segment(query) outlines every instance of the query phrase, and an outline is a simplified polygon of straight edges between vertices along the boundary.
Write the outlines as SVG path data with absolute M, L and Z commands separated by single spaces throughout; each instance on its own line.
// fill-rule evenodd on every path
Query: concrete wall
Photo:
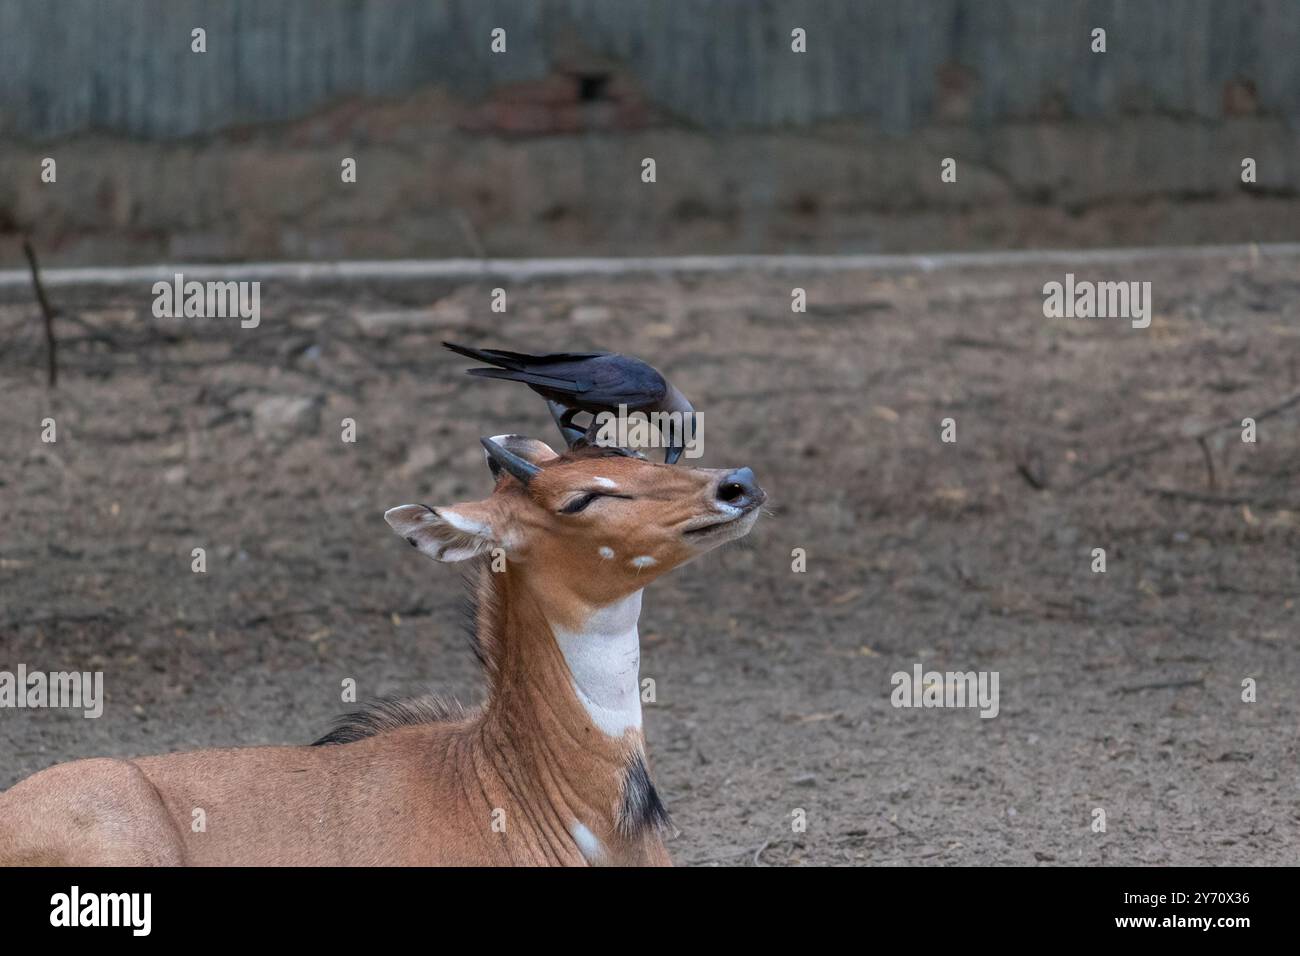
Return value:
M 802 0 L 220 0 L 9 0 L 0 7 L 0 111 L 5 131 L 22 136 L 56 136 L 95 130 L 164 139 L 210 133 L 241 124 L 291 120 L 347 96 L 393 96 L 434 85 L 473 99 L 505 84 L 539 80 L 570 60 L 604 58 L 625 66 L 655 103 L 677 119 L 709 128 L 796 126 L 847 118 L 898 132 L 948 118 L 984 124 L 1038 118 L 1046 111 L 1087 119 L 1143 114 L 1218 119 L 1231 109 L 1231 83 L 1248 87 L 1259 111 L 1294 121 L 1300 117 L 1300 9 L 1294 0 L 1055 0 Z M 1108 54 L 1091 54 L 1087 37 L 1094 26 L 1108 30 Z M 198 25 L 208 30 L 208 53 L 190 53 L 190 30 Z M 507 54 L 489 52 L 489 32 L 496 26 L 507 30 Z M 807 29 L 809 54 L 790 53 L 790 30 Z
M 0 263 L 17 264 L 19 236 L 35 235 L 53 263 L 212 259 L 707 252 L 842 251 L 1296 239 L 1300 215 L 1300 4 L 1290 0 L 1061 0 L 1055 3 L 1008 0 L 766 0 L 447 0 L 6 0 L 0 14 Z M 342 185 L 337 171 L 344 155 L 358 159 L 359 183 Z M 1259 162 L 1258 184 L 1242 185 L 1239 164 L 1248 155 Z M 1091 53 L 1088 34 L 1096 25 L 1107 29 L 1107 53 Z M 640 161 L 650 155 L 659 165 L 657 184 L 640 182 Z M 958 183 L 939 183 L 943 157 L 958 159 Z M 58 159 L 57 185 L 38 179 L 44 157 Z M 790 52 L 792 28 L 807 30 L 809 53 Z M 507 30 L 507 53 L 490 52 L 490 32 Z M 192 53 L 190 30 L 206 29 L 207 53 Z

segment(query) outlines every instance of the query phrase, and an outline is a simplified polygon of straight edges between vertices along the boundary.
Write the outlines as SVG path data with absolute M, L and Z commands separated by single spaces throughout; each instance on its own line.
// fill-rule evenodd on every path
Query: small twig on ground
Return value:
M 1044 490 L 1048 487 L 1042 472 L 1041 468 L 1026 462 L 1021 462 L 1017 464 L 1017 472 L 1030 486 L 1036 490 Z
M 1168 449 L 1182 442 L 1186 436 L 1179 436 L 1161 440 L 1114 458 L 1102 466 L 1087 473 L 1073 485 L 1076 490 L 1086 484 L 1109 473 L 1122 466 L 1134 464 L 1141 459 Z M 1251 416 L 1256 423 L 1275 416 L 1300 403 L 1300 393 L 1297 393 Z M 1206 428 L 1190 436 L 1195 440 L 1199 441 L 1219 431 L 1240 427 L 1240 419 Z
M 745 848 L 703 857 L 699 857 L 686 861 L 687 865 L 699 865 L 708 863 L 729 861 L 741 857 L 756 856 L 769 846 L 770 840 L 755 848 Z
M 57 317 L 62 321 L 72 324 L 83 330 L 91 340 L 101 342 L 114 351 L 120 350 L 121 346 L 113 337 L 77 315 L 62 310 L 57 313 Z
M 24 239 L 23 250 L 28 262 L 37 299 L 42 311 L 47 347 L 47 385 L 51 388 L 56 387 L 58 374 L 57 365 L 57 344 L 53 328 L 54 315 L 41 282 L 36 254 L 30 240 Z
M 486 259 L 486 249 L 480 238 L 479 234 L 472 221 L 464 211 L 458 208 L 454 211 L 454 215 L 474 253 L 477 259 Z
M 1300 502 L 1248 495 L 1216 495 L 1171 488 L 1163 488 L 1155 486 L 1144 486 L 1141 490 L 1145 493 L 1172 500 L 1179 500 L 1202 504 L 1232 507 L 1246 505 L 1263 508 L 1272 508 L 1284 510 L 1300 510 Z
M 1204 685 L 1204 677 L 1185 680 L 1160 682 L 1131 686 L 1123 686 L 1116 689 L 1115 693 L 1134 693 L 1147 690 L 1162 689 L 1174 689 L 1192 687 L 1200 687 Z
M 1249 496 L 1214 495 L 1177 489 L 1162 488 L 1154 486 L 1145 486 L 1141 489 L 1146 493 L 1154 494 L 1164 498 L 1189 501 L 1197 503 L 1233 506 L 1254 503 Z
M 1202 451 L 1206 466 L 1208 487 L 1211 492 L 1217 490 L 1217 486 L 1215 469 L 1211 452 L 1205 435 L 1198 435 L 1197 442 Z

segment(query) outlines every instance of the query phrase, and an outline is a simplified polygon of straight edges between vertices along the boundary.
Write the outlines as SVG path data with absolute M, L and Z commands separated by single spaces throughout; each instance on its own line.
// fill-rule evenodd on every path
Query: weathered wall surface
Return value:
M 323 3 L 300 0 L 7 0 L 0 10 L 0 263 L 16 263 L 19 235 L 33 234 L 56 262 L 221 258 L 821 250 L 863 251 L 986 246 L 1295 239 L 1300 218 L 1300 5 L 1289 0 L 1021 3 L 1014 0 L 621 2 L 590 0 L 358 0 Z M 345 155 L 358 159 L 358 183 L 342 184 L 338 166 Z M 1239 164 L 1248 155 L 1258 162 L 1258 184 L 1242 186 Z M 659 164 L 656 184 L 641 183 L 640 162 L 649 155 Z M 958 159 L 958 183 L 939 182 L 942 158 Z M 1088 49 L 1093 27 L 1107 29 L 1107 53 Z M 806 29 L 808 53 L 790 51 L 790 30 Z M 39 180 L 44 157 L 58 160 L 57 183 Z M 507 52 L 491 53 L 490 33 L 505 28 Z M 207 53 L 191 52 L 193 28 L 206 30 Z
M 708 128 L 809 124 L 855 118 L 877 127 L 904 130 L 945 118 L 987 123 L 1036 118 L 1046 111 L 1089 119 L 1144 113 L 1214 120 L 1223 116 L 1227 86 L 1245 81 L 1263 113 L 1300 119 L 1300 15 L 1293 0 L 1093 0 L 1035 3 L 1018 0 L 714 0 L 350 0 L 9 0 L 0 7 L 0 110 L 10 133 L 51 137 L 95 130 L 162 138 L 212 133 L 238 124 L 285 121 L 305 115 L 342 96 L 395 96 L 433 85 L 473 99 L 507 83 L 535 81 L 580 58 L 606 58 L 625 66 L 653 101 L 681 120 Z M 1108 30 L 1108 54 L 1090 53 L 1087 38 L 1093 26 Z M 208 53 L 196 57 L 188 47 L 194 26 L 208 30 Z M 807 29 L 809 55 L 791 55 L 790 31 Z M 496 26 L 507 30 L 507 54 L 491 53 L 488 36 Z

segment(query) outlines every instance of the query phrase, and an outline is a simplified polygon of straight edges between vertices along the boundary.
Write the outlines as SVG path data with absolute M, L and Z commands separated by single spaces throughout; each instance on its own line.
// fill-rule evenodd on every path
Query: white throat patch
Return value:
M 598 729 L 612 737 L 621 737 L 627 730 L 641 728 L 641 709 L 639 679 L 640 648 L 637 625 L 641 608 L 642 592 L 638 590 L 630 596 L 593 612 L 579 632 L 551 626 L 572 677 L 575 694 Z
M 604 856 L 604 847 L 590 829 L 580 822 L 574 821 L 570 827 L 570 832 L 584 858 L 590 863 L 596 863 L 602 860 Z

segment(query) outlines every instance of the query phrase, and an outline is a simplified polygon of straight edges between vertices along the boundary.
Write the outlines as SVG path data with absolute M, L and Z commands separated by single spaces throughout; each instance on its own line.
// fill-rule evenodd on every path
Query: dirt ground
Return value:
M 658 691 L 645 716 L 652 769 L 680 830 L 669 846 L 678 864 L 1295 864 L 1300 861 L 1297 610 L 1300 593 L 1300 403 L 1261 415 L 1300 391 L 1300 260 L 1264 258 L 920 272 L 586 278 L 508 284 L 509 313 L 489 311 L 490 282 L 365 284 L 344 288 L 264 283 L 261 327 L 242 331 L 235 320 L 153 320 L 150 287 L 54 289 L 55 302 L 85 324 L 62 323 L 60 387 L 46 391 L 38 314 L 26 289 L 7 290 L 0 315 L 0 668 L 103 669 L 107 705 L 98 721 L 60 710 L 0 710 L 0 787 L 68 758 L 314 740 L 341 710 L 340 680 L 354 677 L 362 696 L 436 689 L 475 702 L 483 686 L 461 632 L 459 573 L 417 557 L 381 520 L 385 508 L 408 501 L 451 502 L 488 493 L 477 437 L 514 430 L 553 439 L 543 404 L 524 389 L 463 377 L 464 361 L 438 348 L 441 338 L 530 349 L 604 347 L 640 354 L 664 369 L 707 414 L 705 466 L 752 465 L 775 510 L 748 538 L 650 587 L 642 621 L 643 671 Z M 1041 286 L 1069 270 L 1083 278 L 1151 280 L 1156 314 L 1145 331 L 1120 320 L 1044 319 Z M 1000 713 L 891 707 L 892 673 L 928 669 L 1000 673 Z M 1240 420 L 1258 415 L 1258 443 L 1241 442 Z M 808 314 L 791 314 L 791 287 L 808 290 Z M 190 572 L 192 548 L 207 548 L 207 574 Z M 57 443 L 41 443 L 41 420 L 56 419 Z M 807 549 L 807 573 L 791 572 L 793 548 Z M 940 442 L 940 421 L 955 419 L 957 443 Z M 356 420 L 356 444 L 339 440 L 344 417 Z M 1257 703 L 1241 701 L 1243 679 L 1257 681 Z M 1106 810 L 1107 832 L 1091 832 L 1094 808 Z M 806 810 L 807 832 L 791 832 L 793 810 Z M 1106 573 L 1090 570 L 1096 547 L 1106 549 Z

